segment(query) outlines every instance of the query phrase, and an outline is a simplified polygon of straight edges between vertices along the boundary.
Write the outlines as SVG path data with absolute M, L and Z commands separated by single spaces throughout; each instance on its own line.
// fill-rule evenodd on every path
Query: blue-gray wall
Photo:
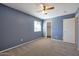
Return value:
M 78 8 L 75 16 L 76 20 L 76 45 L 79 50 L 79 8 Z
M 54 39 L 63 40 L 63 19 L 66 19 L 75 17 L 75 13 L 72 13 L 74 14 L 65 15 L 57 17 L 52 19 L 52 38 Z
M 40 20 L 41 22 L 41 26 L 43 26 L 42 23 L 43 23 L 42 20 L 41 20 L 37 18 L 24 13 L 16 10 L 8 7 L 1 4 L 0 5 L 0 50 L 2 50 L 15 46 L 20 44 L 24 42 L 27 42 L 33 40 L 37 38 L 42 37 L 43 32 L 42 31 L 40 32 L 34 32 L 34 20 Z M 21 37 L 22 38 L 25 40 L 22 42 L 20 41 Z

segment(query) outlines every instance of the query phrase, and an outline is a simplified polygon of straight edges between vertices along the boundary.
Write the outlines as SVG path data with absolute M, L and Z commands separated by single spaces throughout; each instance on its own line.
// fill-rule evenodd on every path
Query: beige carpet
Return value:
M 10 50 L 2 53 L 0 53 L 0 55 L 5 56 L 79 56 L 79 51 L 77 51 L 77 49 L 75 45 L 76 44 L 65 43 L 61 41 L 59 41 L 51 40 L 50 38 L 46 39 L 47 38 L 41 38 L 43 39 L 38 39 L 38 40 L 31 42 L 33 43 L 25 44 L 17 48 L 13 49 Z

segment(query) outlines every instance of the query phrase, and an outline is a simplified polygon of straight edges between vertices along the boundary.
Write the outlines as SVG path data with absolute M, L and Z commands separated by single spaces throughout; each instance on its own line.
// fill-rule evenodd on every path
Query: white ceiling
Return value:
M 40 3 L 5 3 L 3 4 L 13 8 L 21 11 L 31 15 L 37 17 L 41 19 L 46 19 L 55 17 L 69 14 L 77 12 L 76 11 L 78 7 L 79 9 L 79 4 L 77 3 L 54 3 L 48 4 L 46 5 L 54 6 L 56 8 L 49 11 L 48 10 L 48 14 L 46 15 L 41 12 L 39 12 L 40 8 Z

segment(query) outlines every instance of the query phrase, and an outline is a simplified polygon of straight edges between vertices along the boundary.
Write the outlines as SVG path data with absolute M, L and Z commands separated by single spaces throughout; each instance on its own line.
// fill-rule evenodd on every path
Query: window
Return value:
M 41 21 L 36 21 L 35 19 L 34 24 L 34 32 L 38 32 L 41 31 Z

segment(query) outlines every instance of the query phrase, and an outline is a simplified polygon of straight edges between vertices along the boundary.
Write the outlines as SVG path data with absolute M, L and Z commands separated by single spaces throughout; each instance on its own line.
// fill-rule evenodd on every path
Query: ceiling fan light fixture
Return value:
M 45 11 L 45 15 L 47 15 L 47 11 Z
M 41 12 L 46 15 L 48 14 L 48 11 L 54 9 L 54 7 L 52 6 L 47 6 L 49 5 L 42 3 L 44 4 L 40 4 L 41 8 Z
M 45 10 L 41 12 L 44 14 L 47 15 L 47 11 Z

